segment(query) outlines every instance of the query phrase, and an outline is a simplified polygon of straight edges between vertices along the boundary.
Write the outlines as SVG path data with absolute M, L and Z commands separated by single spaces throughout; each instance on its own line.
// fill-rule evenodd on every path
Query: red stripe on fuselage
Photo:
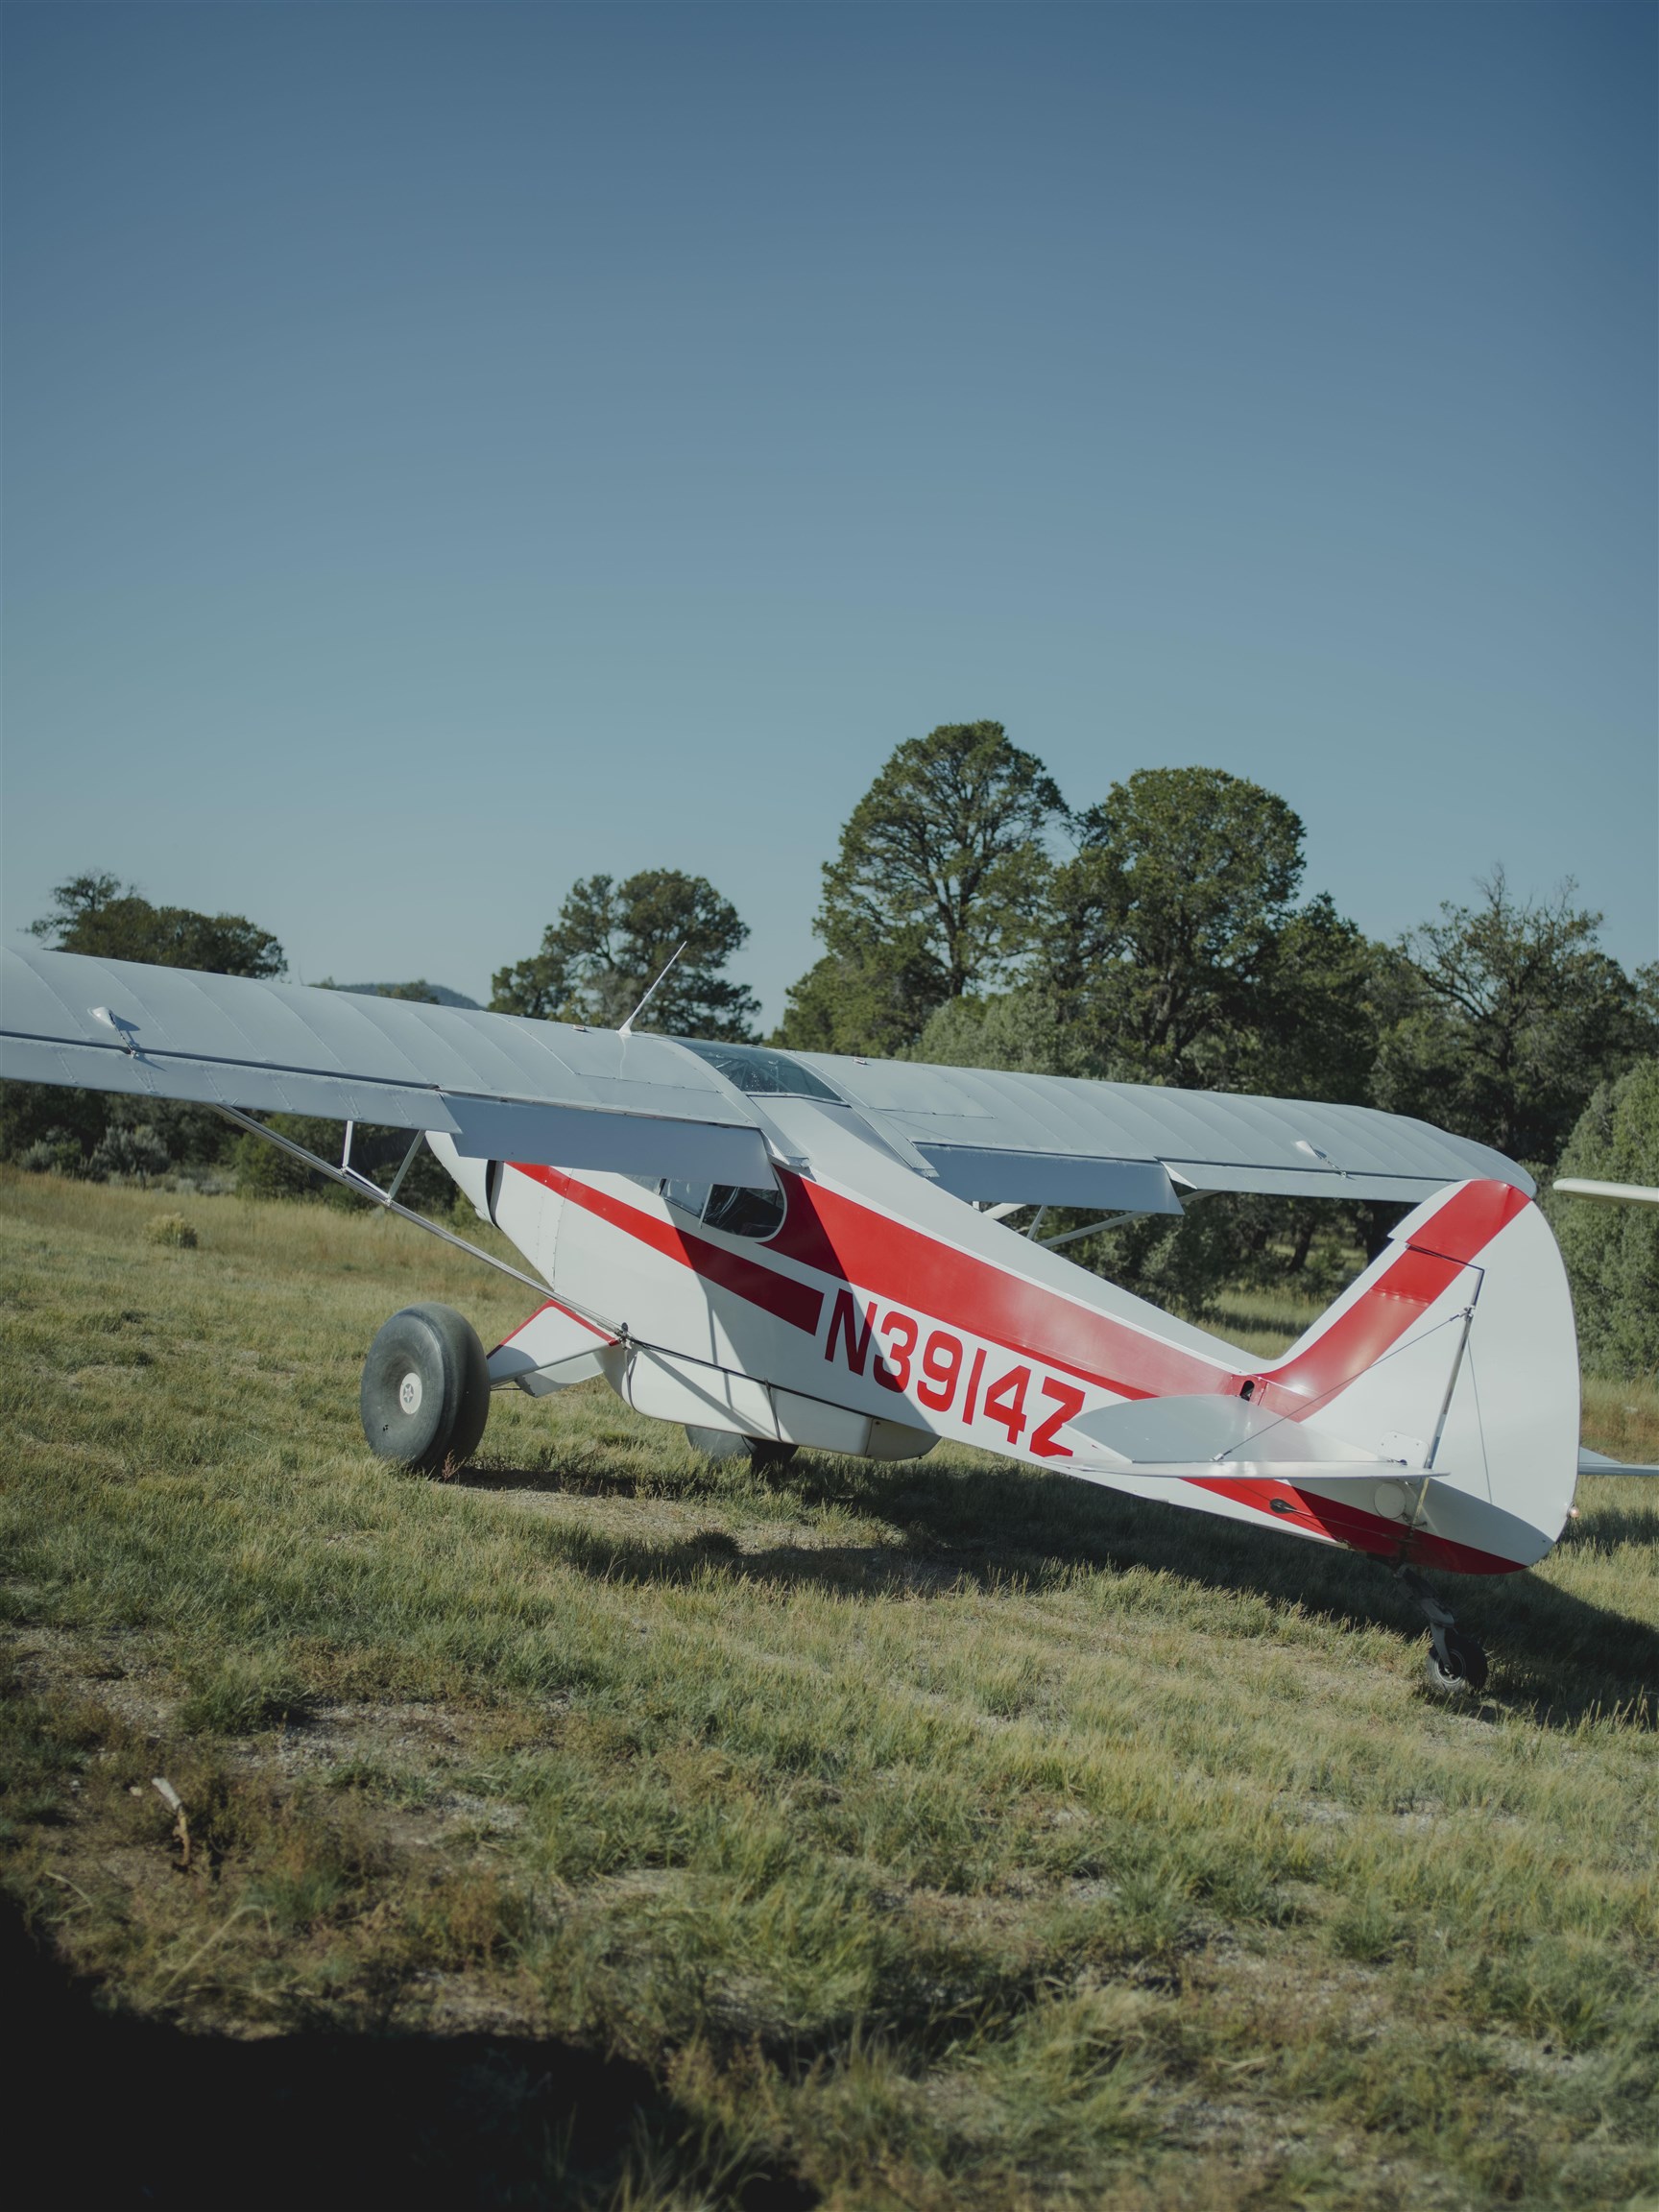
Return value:
M 1175 1394 L 1209 1394 L 1237 1385 L 1229 1368 L 1142 1333 L 1118 1319 L 926 1234 L 834 1190 L 786 1172 L 781 1176 L 788 1203 L 785 1223 L 770 1248 L 843 1282 L 916 1306 L 930 1316 L 1132 1399 Z M 1102 1373 L 1102 1361 L 1130 1372 Z
M 1260 1511 L 1278 1526 L 1315 1530 L 1343 1546 L 1376 1556 L 1396 1559 L 1407 1555 L 1415 1563 L 1465 1574 L 1498 1574 L 1518 1572 L 1520 1563 L 1422 1529 L 1407 1530 L 1400 1524 L 1323 1494 L 1298 1490 L 1292 1483 L 1189 1477 L 1190 1486 L 1212 1491 Z
M 682 1230 L 551 1166 L 513 1163 L 520 1172 L 719 1286 L 732 1291 L 815 1337 L 822 1310 L 822 1293 L 808 1285 Z
M 765 1248 L 866 1291 L 879 1282 L 904 1286 L 884 1294 L 923 1307 L 928 1314 L 1126 1397 L 1233 1394 L 1242 1374 L 1164 1342 L 833 1190 L 783 1171 L 786 1223 Z M 1313 1342 L 1266 1377 L 1255 1400 L 1300 1419 L 1360 1374 L 1408 1329 L 1528 1200 L 1508 1186 L 1486 1183 L 1466 1187 L 1448 1201 L 1362 1297 Z M 519 1171 L 694 1272 L 815 1336 L 824 1306 L 821 1292 L 747 1256 L 731 1253 L 553 1167 L 517 1164 Z M 1263 1482 L 1191 1477 L 1192 1486 L 1226 1496 L 1275 1522 L 1315 1529 L 1341 1545 L 1382 1556 L 1402 1555 L 1462 1573 L 1513 1573 L 1518 1563 L 1397 1523 L 1286 1482 Z M 1107 1354 L 1135 1367 L 1136 1381 L 1101 1374 L 1100 1359 Z

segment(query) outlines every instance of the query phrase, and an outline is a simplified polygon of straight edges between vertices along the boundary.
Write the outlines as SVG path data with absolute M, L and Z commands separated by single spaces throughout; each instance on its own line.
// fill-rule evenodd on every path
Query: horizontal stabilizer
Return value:
M 1579 1475 L 1659 1477 L 1659 1465 L 1623 1462 L 1580 1446 L 1577 1463 Z
M 1333 1467 L 1374 1475 L 1403 1463 L 1367 1455 L 1340 1438 L 1236 1397 L 1174 1395 L 1102 1407 L 1070 1423 L 1071 1431 L 1141 1470 L 1155 1473 L 1172 1469 L 1184 1474 L 1228 1466 L 1272 1464 L 1279 1479 L 1285 1467 Z

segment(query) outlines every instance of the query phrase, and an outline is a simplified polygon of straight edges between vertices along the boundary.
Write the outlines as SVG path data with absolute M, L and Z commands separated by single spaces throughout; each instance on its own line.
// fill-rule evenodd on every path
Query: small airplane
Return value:
M 808 1053 L 637 1033 L 614 1031 L 44 950 L 6 949 L 0 974 L 0 1076 L 208 1103 L 318 1170 L 522 1282 L 535 1303 L 523 1323 L 488 1354 L 459 1312 L 426 1304 L 394 1314 L 369 1347 L 359 1397 L 366 1440 L 381 1457 L 426 1472 L 463 1462 L 481 1442 L 493 1389 L 547 1395 L 596 1375 L 637 1412 L 683 1426 L 696 1448 L 781 1466 L 801 1447 L 891 1461 L 920 1455 L 944 1437 L 1124 1492 L 1366 1553 L 1392 1568 L 1430 1623 L 1429 1682 L 1450 1695 L 1480 1690 L 1488 1660 L 1418 1571 L 1507 1575 L 1542 1561 L 1567 1525 L 1579 1468 L 1576 1335 L 1563 1265 L 1526 1172 L 1483 1145 L 1373 1109 Z M 1063 1246 L 1131 1215 L 1174 1215 L 1214 1190 L 1408 1203 L 1384 1250 L 1284 1356 L 1262 1361 L 1066 1259 Z M 520 1270 L 397 1202 L 397 1191 L 421 1142 L 527 1262 Z M 371 1122 L 414 1132 L 403 1165 L 384 1190 L 351 1165 L 353 1128 Z M 344 1121 L 342 1159 L 326 1162 L 256 1118 L 273 1110 Z M 1042 1224 L 1056 1207 L 1095 1217 L 1045 1239 Z

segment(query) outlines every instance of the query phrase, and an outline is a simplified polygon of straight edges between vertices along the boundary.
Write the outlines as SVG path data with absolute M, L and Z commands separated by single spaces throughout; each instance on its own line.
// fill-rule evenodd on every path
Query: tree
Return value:
M 88 873 L 55 887 L 52 910 L 30 925 L 31 933 L 64 951 L 181 967 L 232 975 L 270 977 L 285 974 L 287 961 L 277 938 L 243 917 L 225 913 L 211 915 L 182 907 L 156 907 L 130 884 L 124 891 L 115 876 Z
M 1659 1209 L 1600 1203 L 1551 1194 L 1545 1201 L 1572 1283 L 1581 1353 L 1587 1372 L 1617 1380 L 1652 1377 L 1659 1368 Z M 1659 1185 L 1659 1060 L 1647 1058 L 1615 1082 L 1599 1086 L 1575 1127 L 1560 1159 L 1558 1174 L 1651 1186 Z
M 1078 818 L 1079 852 L 1056 876 L 1044 966 L 1045 979 L 1055 996 L 1068 1071 L 1190 1086 L 1241 1087 L 1244 1070 L 1261 1063 L 1261 1035 L 1276 1006 L 1272 987 L 1294 973 L 1293 900 L 1303 871 L 1303 825 L 1286 802 L 1260 786 L 1217 769 L 1192 768 L 1139 770 Z M 1308 950 L 1349 929 L 1326 903 L 1303 923 Z
M 1545 1166 L 1554 1161 L 1596 1088 L 1659 1046 L 1659 1028 L 1641 982 L 1632 979 L 1598 944 L 1601 915 L 1573 905 L 1575 885 L 1568 879 L 1548 902 L 1516 901 L 1501 867 L 1478 882 L 1482 899 L 1475 905 L 1441 904 L 1440 919 L 1404 937 L 1383 984 L 1384 1022 L 1373 1095 L 1382 1107 L 1421 1117 L 1493 1145 L 1512 1158 Z
M 720 1041 L 751 1041 L 758 1002 L 752 992 L 720 973 L 750 933 L 734 908 L 705 878 L 671 870 L 648 870 L 617 885 L 609 876 L 594 876 L 574 884 L 536 955 L 493 974 L 491 1010 L 617 1028 L 684 943 L 685 950 L 640 1017 L 640 1028 Z
M 922 1059 L 1362 1102 L 1377 1043 L 1370 987 L 1380 950 L 1322 895 L 1295 905 L 1303 865 L 1301 822 L 1276 795 L 1221 772 L 1202 768 L 1141 771 L 1079 819 L 1080 852 L 1055 874 L 1050 925 L 1038 974 L 1012 993 L 951 1001 L 933 1014 L 916 1049 Z M 1301 1291 L 1325 1291 L 1341 1279 L 1356 1241 L 1370 1244 L 1387 1224 L 1369 1209 L 1225 1194 L 1205 1199 L 1184 1222 L 1143 1221 L 1070 1249 L 1072 1259 L 1095 1261 L 1123 1285 L 1200 1312 L 1228 1284 L 1294 1281 Z
M 898 939 L 871 940 L 862 950 L 826 953 L 787 993 L 786 1011 L 774 1041 L 796 1049 L 902 1057 L 928 1022 L 929 1011 L 939 1004 L 937 968 L 918 932 Z
M 91 1175 L 159 1172 L 168 1166 L 222 1159 L 233 1142 L 230 1126 L 209 1108 L 46 1085 L 12 1083 L 0 1087 L 0 1157 Z M 286 959 L 277 938 L 242 916 L 156 905 L 112 875 L 87 872 L 54 888 L 50 912 L 31 924 L 31 933 L 60 950 L 240 975 L 271 977 L 285 973 Z
M 814 926 L 828 953 L 791 991 L 781 1039 L 800 1046 L 893 1052 L 913 1044 L 935 1007 L 971 991 L 993 990 L 1012 979 L 1038 933 L 1051 870 L 1046 835 L 1067 814 L 1060 791 L 1037 758 L 1012 745 L 999 722 L 939 726 L 926 737 L 902 741 L 854 808 L 841 834 L 837 854 L 824 868 L 824 896 Z

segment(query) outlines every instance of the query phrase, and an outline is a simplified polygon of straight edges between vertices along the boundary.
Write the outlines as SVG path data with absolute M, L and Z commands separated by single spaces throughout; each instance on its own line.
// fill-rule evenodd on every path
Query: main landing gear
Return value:
M 1431 1647 L 1424 1663 L 1427 1687 L 1443 1697 L 1457 1698 L 1480 1693 L 1488 1679 L 1488 1662 L 1484 1650 L 1472 1635 L 1457 1627 L 1454 1615 L 1441 1603 L 1419 1575 L 1407 1567 L 1395 1569 L 1397 1582 L 1429 1621 Z
M 464 1463 L 480 1442 L 488 1418 L 491 1385 L 485 1353 L 475 1332 L 462 1314 L 440 1304 L 423 1304 L 399 1310 L 376 1334 L 363 1368 L 359 1407 L 366 1439 L 378 1457 L 428 1474 Z

